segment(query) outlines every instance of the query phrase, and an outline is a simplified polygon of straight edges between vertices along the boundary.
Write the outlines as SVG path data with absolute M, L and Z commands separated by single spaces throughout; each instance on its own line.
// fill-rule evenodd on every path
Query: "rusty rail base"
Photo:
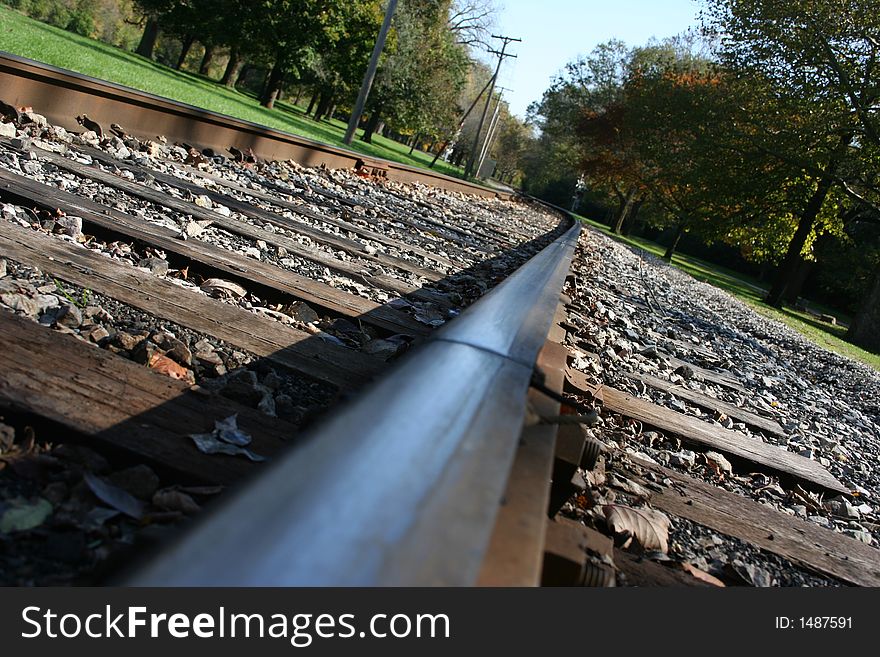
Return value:
M 511 198 L 512 194 L 478 185 L 433 171 L 420 169 L 324 144 L 275 129 L 214 112 L 0 51 L 0 99 L 12 105 L 32 107 L 54 124 L 76 132 L 82 129 L 75 121 L 75 116 L 83 114 L 104 125 L 120 124 L 130 133 L 143 139 L 154 139 L 159 136 L 222 152 L 231 146 L 244 150 L 251 149 L 259 158 L 277 160 L 291 159 L 304 166 L 338 168 L 365 167 L 398 182 L 419 182 L 452 191 L 489 197 Z

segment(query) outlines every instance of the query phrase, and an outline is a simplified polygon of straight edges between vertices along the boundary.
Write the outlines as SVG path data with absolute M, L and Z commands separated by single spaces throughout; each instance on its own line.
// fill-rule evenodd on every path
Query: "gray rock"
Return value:
M 22 123 L 32 123 L 38 125 L 36 126 L 45 127 L 49 126 L 48 121 L 45 116 L 39 114 L 32 111 L 28 111 L 26 112 L 22 112 L 21 115 Z
M 363 348 L 364 352 L 382 359 L 385 360 L 395 355 L 401 346 L 397 343 L 386 340 L 379 339 L 369 341 Z
M 10 142 L 11 146 L 16 149 L 21 151 L 25 151 L 29 149 L 31 145 L 31 140 L 22 136 L 21 138 L 13 138 Z
M 690 450 L 684 450 L 671 455 L 670 459 L 673 464 L 688 468 L 689 469 L 694 467 L 696 460 L 696 453 Z
M 62 233 L 74 238 L 74 239 L 79 238 L 82 234 L 82 218 L 74 216 L 64 216 L 56 219 L 56 230 L 60 229 Z
M 290 304 L 287 308 L 287 313 L 296 320 L 308 324 L 317 324 L 320 320 L 318 313 L 305 303 L 300 301 L 297 301 Z
M 837 517 L 858 520 L 861 515 L 858 509 L 847 500 L 841 496 L 829 499 L 824 502 L 824 507 L 830 512 Z
M 188 367 L 192 366 L 192 354 L 190 350 L 182 341 L 167 333 L 159 331 L 150 334 L 150 341 L 163 351 L 165 355 L 182 365 Z
M 79 308 L 71 304 L 63 304 L 55 316 L 55 325 L 72 329 L 79 328 L 83 321 L 82 313 Z
M 109 337 L 110 334 L 106 328 L 100 325 L 95 325 L 97 326 L 92 327 L 88 333 L 88 338 L 93 342 L 98 343 L 105 339 Z
M 156 257 L 149 257 L 139 261 L 138 266 L 139 267 L 148 269 L 152 273 L 157 276 L 164 277 L 167 273 L 169 268 L 169 264 L 166 260 Z
M 7 293 L 5 294 L 0 294 L 0 302 L 14 310 L 21 312 L 30 317 L 36 317 L 49 309 L 57 307 L 61 304 L 58 297 L 54 295 L 47 295 L 39 294 L 32 297 L 24 294 L 16 293 Z
M 685 364 L 678 367 L 673 372 L 678 375 L 687 380 L 693 378 L 695 374 L 693 368 Z
M 118 331 L 113 338 L 113 344 L 123 350 L 131 352 L 133 350 L 141 343 L 145 340 L 145 336 L 138 336 L 132 335 L 124 331 Z
M 0 278 L 4 278 L 7 274 L 7 261 L 4 259 L 0 259 Z
M 842 533 L 868 545 L 873 545 L 873 539 L 872 535 L 868 532 L 863 530 L 851 529 L 845 529 Z
M 7 138 L 15 138 L 16 134 L 16 128 L 14 124 L 10 123 L 0 123 L 0 137 Z

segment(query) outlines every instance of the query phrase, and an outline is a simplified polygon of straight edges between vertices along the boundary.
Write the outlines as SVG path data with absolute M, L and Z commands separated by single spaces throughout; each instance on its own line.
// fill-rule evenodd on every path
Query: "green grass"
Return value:
M 758 280 L 697 258 L 684 254 L 677 253 L 673 256 L 672 264 L 696 279 L 724 290 L 747 304 L 762 316 L 779 321 L 792 328 L 823 348 L 864 363 L 880 372 L 880 355 L 866 351 L 846 341 L 846 326 L 851 318 L 843 314 L 811 301 L 810 306 L 814 312 L 835 315 L 838 325 L 823 322 L 810 314 L 787 307 L 778 310 L 762 302 L 769 288 Z M 580 216 L 583 222 L 621 243 L 642 250 L 659 257 L 665 255 L 666 247 L 646 239 L 614 235 L 607 226 Z
M 101 42 L 80 36 L 31 19 L 5 6 L 0 4 L 0 49 L 21 56 L 97 78 L 109 81 L 208 110 L 281 130 L 330 145 L 341 147 L 346 125 L 336 120 L 317 122 L 306 116 L 302 108 L 281 101 L 273 111 L 262 107 L 255 97 L 225 87 L 203 76 L 174 70 L 156 62 Z M 356 138 L 348 148 L 372 157 L 382 158 L 426 169 L 434 156 L 417 150 L 410 156 L 408 147 L 380 136 L 374 136 L 372 145 Z M 435 171 L 462 178 L 461 169 L 439 159 Z

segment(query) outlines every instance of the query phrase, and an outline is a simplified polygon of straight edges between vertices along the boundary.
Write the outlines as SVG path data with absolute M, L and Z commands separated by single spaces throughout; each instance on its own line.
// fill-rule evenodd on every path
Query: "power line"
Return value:
M 491 101 L 496 81 L 497 81 L 502 62 L 507 58 L 516 58 L 516 55 L 506 53 L 507 45 L 512 42 L 521 42 L 521 39 L 498 35 L 490 35 L 494 39 L 502 40 L 502 46 L 500 51 L 490 49 L 489 53 L 498 55 L 498 60 L 495 72 L 492 79 L 490 89 L 476 133 L 471 151 L 465 172 L 465 177 L 470 176 L 473 171 L 474 165 L 478 158 L 478 154 L 483 150 L 480 146 L 480 138 Z

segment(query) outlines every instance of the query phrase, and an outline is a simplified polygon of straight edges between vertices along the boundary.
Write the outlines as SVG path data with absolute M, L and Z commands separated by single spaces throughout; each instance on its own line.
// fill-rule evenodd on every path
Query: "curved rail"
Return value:
M 76 115 L 84 114 L 104 125 L 117 122 L 133 135 L 148 139 L 161 135 L 172 141 L 180 141 L 223 152 L 233 145 L 243 150 L 252 149 L 257 156 L 267 159 L 292 159 L 304 166 L 325 165 L 332 168 L 364 167 L 380 171 L 389 178 L 403 182 L 422 182 L 455 191 L 491 197 L 509 197 L 511 193 L 492 189 L 432 171 L 409 166 L 335 147 L 278 130 L 203 109 L 0 51 L 0 98 L 10 104 L 31 106 L 54 124 L 75 131 L 81 129 L 75 120 Z
M 177 543 L 146 566 L 127 584 L 139 586 L 193 585 L 274 586 L 343 585 L 471 585 L 475 581 L 486 550 L 522 428 L 527 390 L 539 349 L 545 341 L 580 231 L 577 223 L 434 337 L 345 411 L 323 426 Z

